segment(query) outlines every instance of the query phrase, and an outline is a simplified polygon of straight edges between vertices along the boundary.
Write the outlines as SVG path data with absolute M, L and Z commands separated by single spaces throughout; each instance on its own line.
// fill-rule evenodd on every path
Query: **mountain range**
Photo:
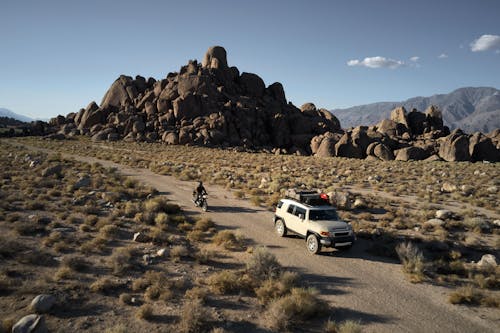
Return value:
M 384 119 L 389 118 L 391 111 L 395 108 L 402 106 L 409 112 L 414 108 L 420 111 L 423 111 L 432 105 L 437 106 L 442 112 L 444 124 L 448 126 L 452 129 L 459 128 L 469 133 L 478 131 L 486 133 L 500 127 L 500 90 L 490 87 L 464 87 L 447 94 L 439 94 L 428 97 L 416 97 L 400 102 L 382 102 L 356 106 L 343 109 L 335 109 L 330 111 L 340 120 L 342 128 L 354 127 L 360 125 L 373 125 Z
M 0 117 L 6 117 L 11 118 L 24 122 L 30 122 L 34 120 L 26 116 L 15 113 L 12 111 L 8 109 L 4 108 L 0 108 Z

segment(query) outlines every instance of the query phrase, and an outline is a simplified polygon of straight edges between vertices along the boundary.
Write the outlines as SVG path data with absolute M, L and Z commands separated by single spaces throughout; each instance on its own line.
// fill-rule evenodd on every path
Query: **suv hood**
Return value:
M 321 227 L 330 231 L 346 230 L 348 229 L 348 225 L 346 222 L 342 221 L 322 220 L 318 220 L 320 221 L 315 221 L 311 222 L 313 223 L 319 227 Z

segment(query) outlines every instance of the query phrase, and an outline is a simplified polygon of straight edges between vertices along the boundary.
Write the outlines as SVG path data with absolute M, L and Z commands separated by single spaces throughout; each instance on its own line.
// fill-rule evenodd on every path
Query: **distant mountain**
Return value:
M 469 133 L 479 131 L 486 133 L 500 127 L 500 90 L 489 87 L 464 87 L 456 90 L 448 94 L 440 94 L 427 97 L 414 97 L 402 102 L 383 102 L 357 106 L 344 109 L 336 109 L 331 111 L 340 121 L 342 127 L 347 128 L 362 125 L 372 125 L 377 123 L 383 119 L 390 118 L 390 111 L 397 107 L 404 106 L 408 112 L 413 108 L 423 112 L 429 105 L 437 105 L 442 112 L 444 123 L 452 129 L 459 128 Z
M 6 117 L 11 118 L 24 122 L 30 122 L 34 120 L 30 118 L 29 117 L 18 114 L 15 113 L 10 110 L 4 108 L 0 108 L 0 117 Z

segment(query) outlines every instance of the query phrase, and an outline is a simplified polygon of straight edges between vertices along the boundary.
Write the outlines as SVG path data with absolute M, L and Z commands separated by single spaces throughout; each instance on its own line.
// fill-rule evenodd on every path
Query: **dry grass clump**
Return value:
M 12 330 L 12 328 L 15 324 L 15 320 L 11 318 L 7 319 L 4 319 L 0 320 L 0 333 L 10 333 Z
M 404 242 L 396 246 L 396 250 L 397 254 L 403 265 L 403 271 L 410 276 L 410 281 L 414 283 L 420 282 L 425 279 L 424 270 L 425 267 L 423 254 L 419 248 L 410 242 Z
M 121 275 L 133 268 L 133 259 L 136 252 L 135 248 L 129 247 L 122 247 L 120 248 L 116 248 L 113 252 L 109 259 L 109 265 L 115 275 L 116 274 Z
M 316 316 L 324 314 L 328 307 L 326 303 L 317 297 L 317 292 L 313 289 L 293 288 L 290 294 L 277 299 L 270 303 L 267 309 L 263 314 L 262 321 L 265 326 L 275 331 L 285 331 L 297 326 L 306 321 Z
M 108 294 L 123 286 L 123 283 L 119 281 L 113 280 L 107 277 L 102 277 L 95 281 L 90 285 L 90 289 L 92 292 L 96 292 L 104 294 Z
M 219 246 L 223 246 L 225 249 L 230 250 L 234 250 L 242 248 L 242 237 L 229 230 L 222 230 L 217 233 L 212 239 L 213 243 Z
M 119 299 L 122 304 L 129 305 L 133 305 L 133 301 L 132 303 L 133 298 L 131 294 L 127 293 L 122 293 L 121 295 L 120 293 Z
M 179 321 L 178 328 L 179 332 L 187 333 L 200 332 L 204 331 L 205 328 L 211 319 L 211 315 L 207 308 L 204 307 L 202 301 L 196 298 L 194 299 L 188 299 L 182 306 L 180 322 Z
M 109 240 L 114 239 L 117 235 L 119 231 L 119 229 L 116 225 L 112 224 L 107 225 L 103 226 L 99 229 L 99 233 L 102 238 Z
M 264 247 L 257 247 L 253 252 L 251 256 L 247 262 L 246 266 L 248 274 L 254 279 L 258 281 L 263 281 L 267 279 L 275 278 L 279 276 L 282 268 L 277 259 L 277 258 Z
M 83 257 L 77 256 L 67 256 L 63 258 L 62 263 L 63 267 L 66 267 L 73 271 L 78 272 L 83 272 L 88 269 L 89 265 L 89 264 Z
M 241 275 L 229 270 L 225 270 L 213 274 L 209 276 L 206 282 L 212 291 L 217 294 L 221 295 L 225 295 L 234 293 L 238 292 L 242 290 L 242 280 Z
M 165 273 L 151 270 L 144 272 L 144 276 L 140 278 L 133 281 L 132 286 L 132 290 L 135 291 L 139 291 L 144 290 L 148 287 L 155 284 L 159 284 L 160 285 L 166 281 L 168 281 L 168 278 Z
M 186 257 L 189 255 L 189 251 L 187 247 L 183 245 L 176 245 L 175 247 L 174 245 L 170 251 L 170 256 L 174 262 L 177 262 L 181 260 L 181 258 Z
M 203 304 L 206 300 L 208 295 L 208 291 L 206 289 L 199 286 L 196 286 L 192 288 L 185 291 L 185 298 L 188 299 L 192 300 L 197 299 L 201 301 Z
M 148 321 L 152 319 L 154 317 L 153 312 L 153 308 L 151 305 L 147 304 L 143 304 L 137 311 L 136 314 L 135 314 L 138 319 L 140 319 Z
M 215 227 L 215 224 L 211 219 L 207 218 L 201 218 L 196 221 L 193 229 L 197 231 L 199 231 L 206 232 Z
M 282 273 L 280 277 L 276 279 L 269 279 L 264 281 L 259 287 L 255 289 L 255 293 L 258 299 L 261 304 L 266 304 L 275 299 L 281 297 L 290 293 L 292 289 L 298 286 L 299 276 L 296 272 L 289 272 L 287 271 Z
M 104 331 L 104 333 L 128 333 L 130 330 L 123 324 L 118 324 L 112 327 L 106 328 Z

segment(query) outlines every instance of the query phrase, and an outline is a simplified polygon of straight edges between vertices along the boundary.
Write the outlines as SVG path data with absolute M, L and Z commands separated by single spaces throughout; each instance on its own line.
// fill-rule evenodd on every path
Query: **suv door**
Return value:
M 306 210 L 293 204 L 290 204 L 287 209 L 287 215 L 285 223 L 289 229 L 303 236 L 306 234 L 307 230 L 306 224 L 304 220 L 306 212 Z

